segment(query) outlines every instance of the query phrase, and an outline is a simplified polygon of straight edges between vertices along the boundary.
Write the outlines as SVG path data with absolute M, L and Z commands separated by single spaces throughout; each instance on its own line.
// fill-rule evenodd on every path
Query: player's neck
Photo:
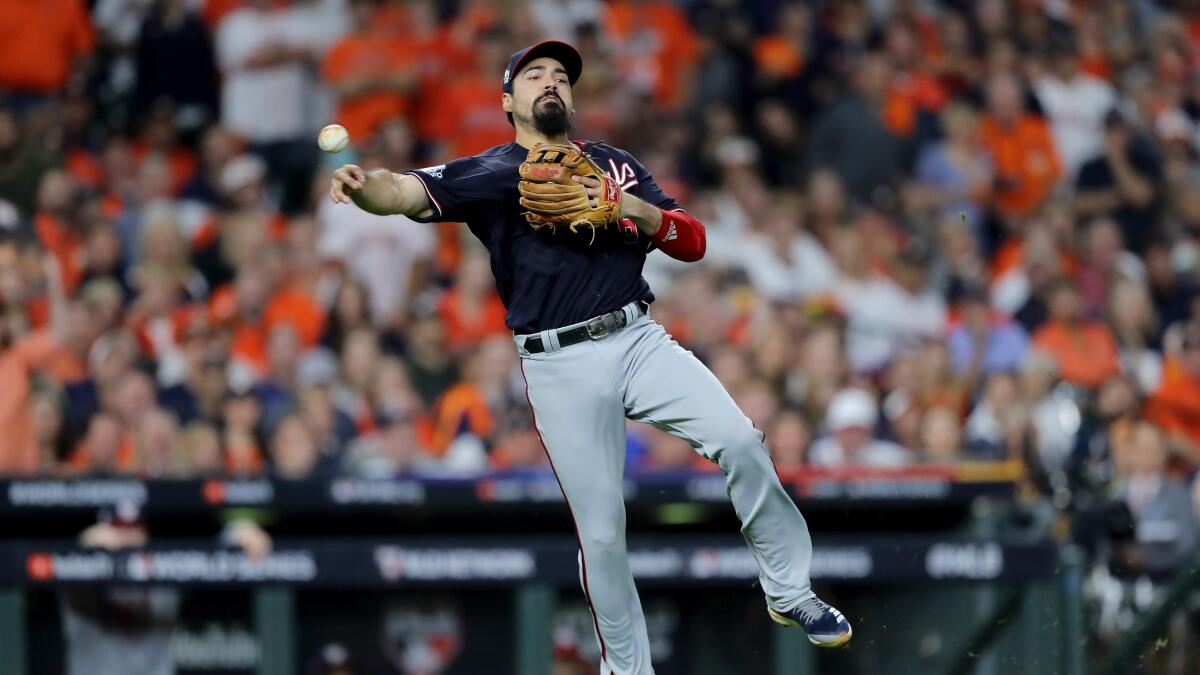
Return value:
M 527 149 L 534 147 L 536 144 L 541 143 L 549 145 L 558 145 L 570 143 L 569 135 L 565 132 L 557 135 L 548 136 L 535 130 L 522 127 L 516 129 L 516 139 L 517 144 Z

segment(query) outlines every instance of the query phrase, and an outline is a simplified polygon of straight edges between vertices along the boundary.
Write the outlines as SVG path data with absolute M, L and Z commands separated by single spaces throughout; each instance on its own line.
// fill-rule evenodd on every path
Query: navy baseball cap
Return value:
M 570 84 L 574 85 L 582 73 L 582 58 L 578 50 L 568 43 L 556 40 L 545 40 L 520 50 L 512 55 L 503 76 L 502 83 L 502 92 L 512 94 L 512 80 L 525 64 L 537 58 L 544 57 L 550 57 L 560 62 L 565 68 Z

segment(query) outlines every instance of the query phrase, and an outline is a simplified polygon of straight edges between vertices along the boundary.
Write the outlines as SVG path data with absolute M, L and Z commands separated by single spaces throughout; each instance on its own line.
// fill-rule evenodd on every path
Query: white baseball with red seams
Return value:
M 340 124 L 329 124 L 321 129 L 318 135 L 318 145 L 320 149 L 326 152 L 333 153 L 339 152 L 345 148 L 349 142 L 349 135 L 347 130 Z

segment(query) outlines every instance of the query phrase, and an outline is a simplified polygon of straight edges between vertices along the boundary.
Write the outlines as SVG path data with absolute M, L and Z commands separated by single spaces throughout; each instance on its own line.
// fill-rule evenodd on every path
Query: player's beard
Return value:
M 532 120 L 534 129 L 542 135 L 551 137 L 560 135 L 570 131 L 570 120 L 566 108 L 561 99 L 557 99 L 558 105 L 541 105 L 541 100 L 535 102 L 532 112 Z

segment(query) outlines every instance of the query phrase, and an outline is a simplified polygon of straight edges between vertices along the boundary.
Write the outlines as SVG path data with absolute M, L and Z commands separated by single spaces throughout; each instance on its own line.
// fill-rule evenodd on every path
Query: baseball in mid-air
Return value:
M 321 150 L 331 153 L 339 152 L 345 148 L 349 141 L 349 135 L 346 129 L 342 125 L 336 124 L 330 124 L 321 129 L 318 136 L 318 144 Z

